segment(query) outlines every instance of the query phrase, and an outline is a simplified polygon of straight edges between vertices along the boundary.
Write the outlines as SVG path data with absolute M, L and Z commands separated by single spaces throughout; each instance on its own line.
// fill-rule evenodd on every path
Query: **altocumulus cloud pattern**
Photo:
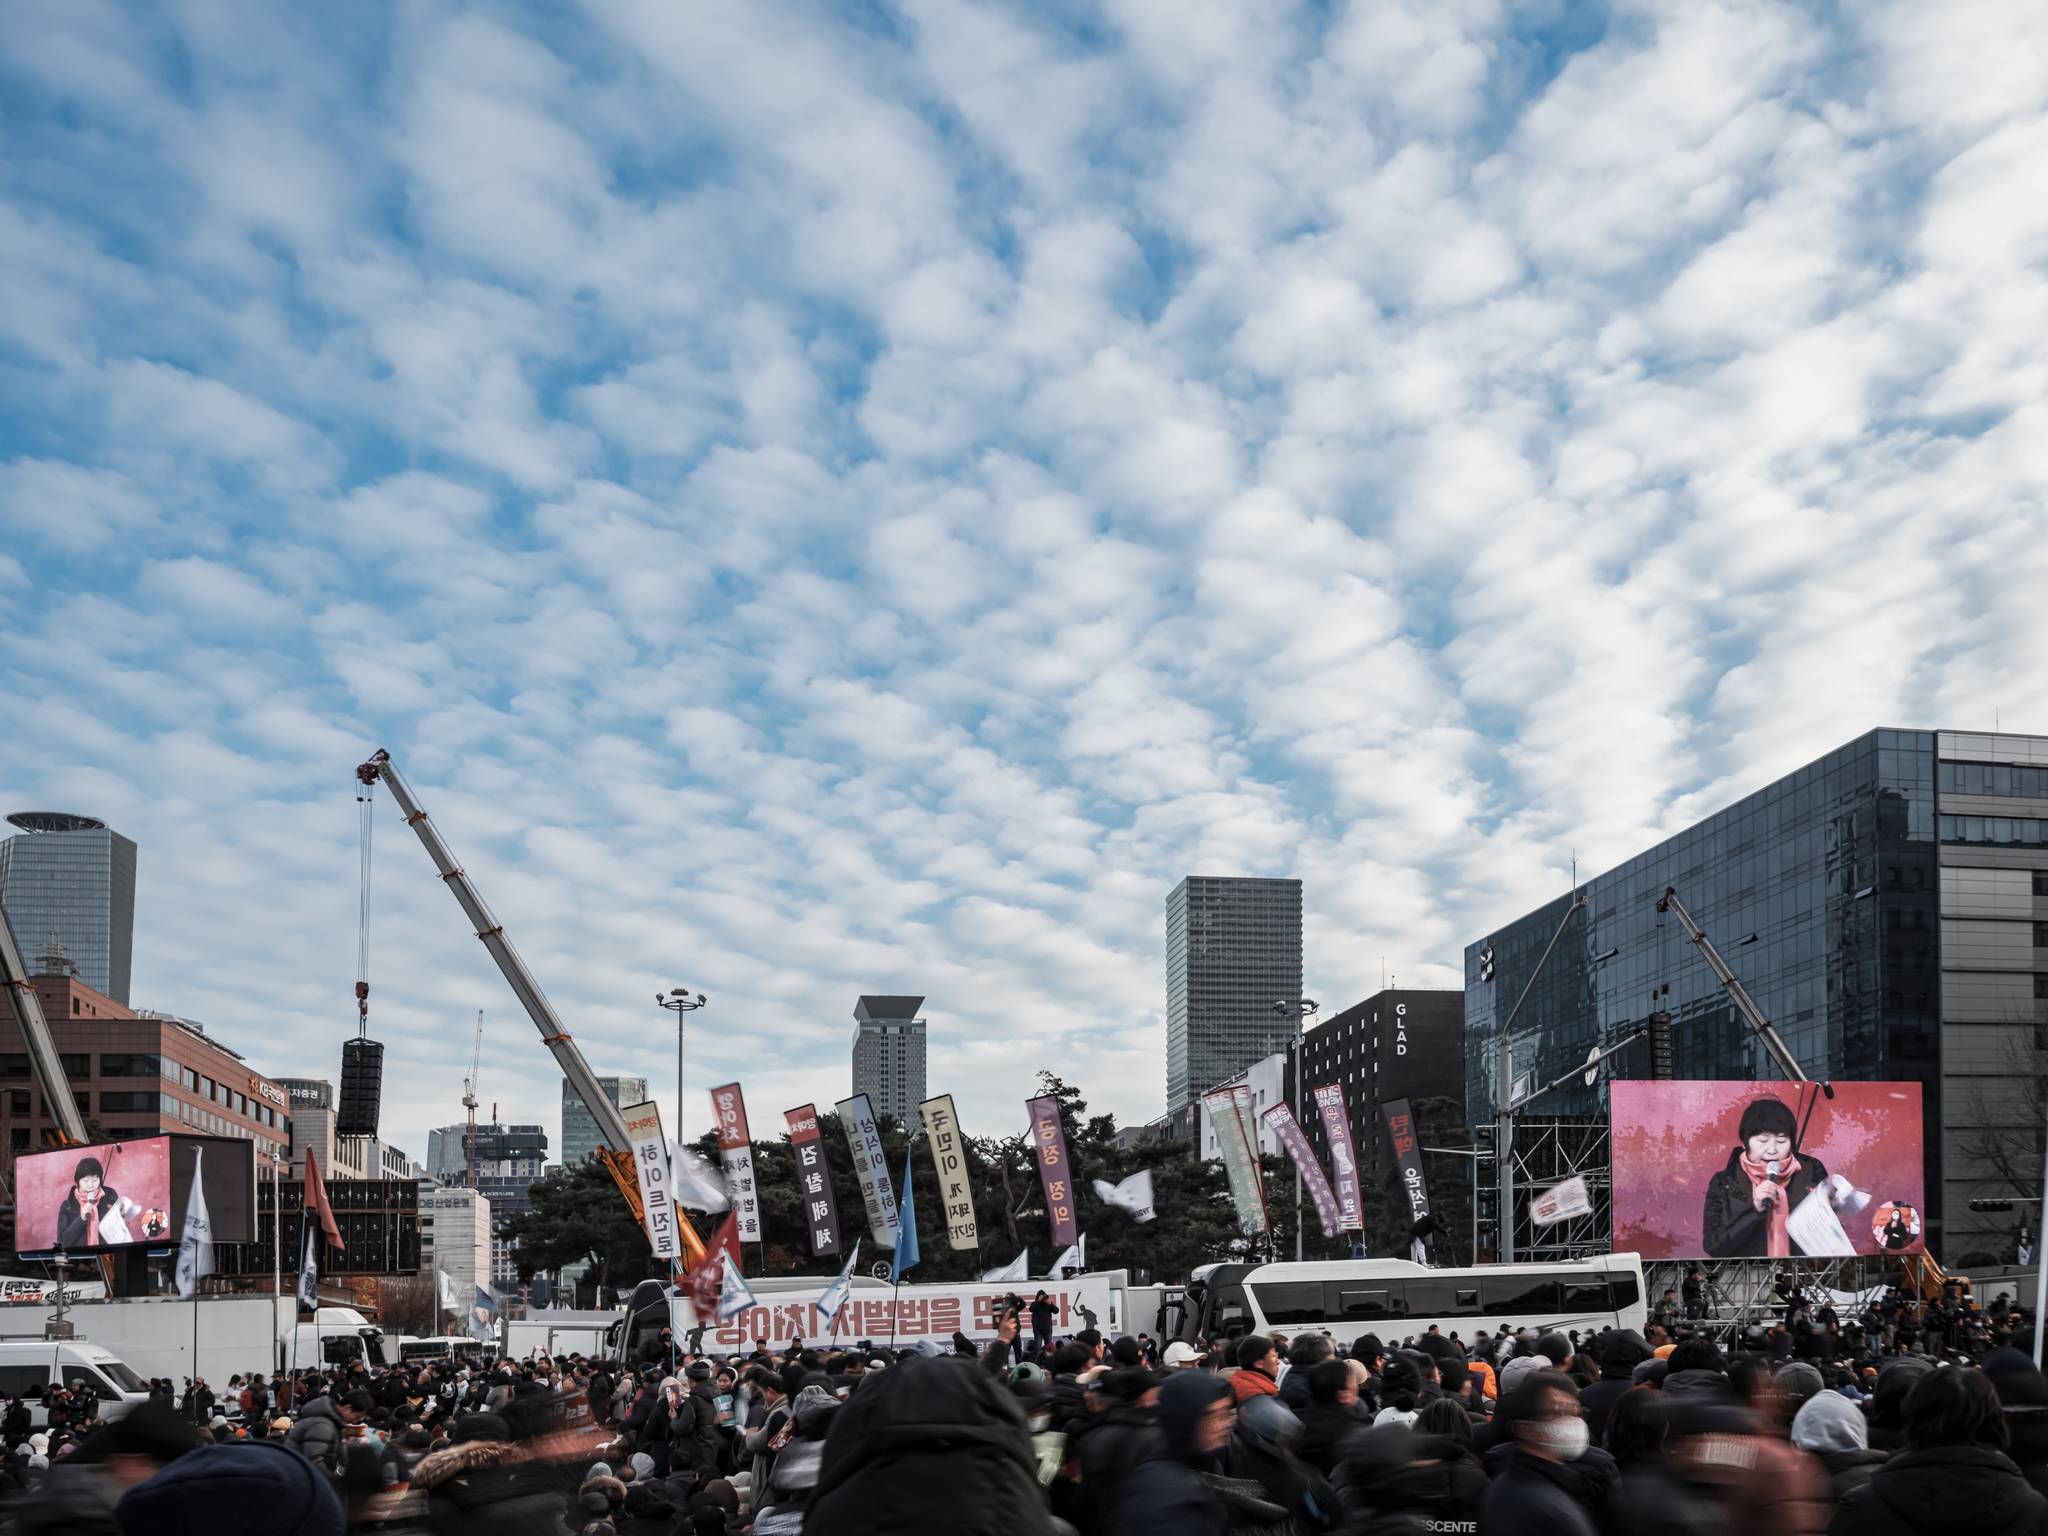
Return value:
M 857 992 L 929 996 L 935 1088 L 957 1092 L 969 1129 L 1020 1131 L 1028 1071 L 1049 1061 L 1125 1117 L 1160 1107 L 1162 897 L 1183 872 L 1298 874 L 1307 884 L 1309 990 L 1346 1003 L 1379 980 L 1452 984 L 1462 942 L 1647 840 L 1874 724 L 2047 727 L 2048 9 L 2007 3 L 1619 3 L 913 0 L 356 7 L 33 0 L 8 8 L 0 293 L 0 791 L 101 816 L 142 843 L 137 999 L 203 1018 L 269 1070 L 333 1070 L 353 976 L 352 764 L 391 745 L 600 1067 L 664 1077 L 669 1024 L 647 992 L 683 980 L 714 995 L 692 1024 L 698 1084 L 742 1073 L 761 1115 L 839 1091 Z M 379 1032 L 393 1042 L 392 1131 L 413 1150 L 454 1111 L 475 1006 L 507 1048 L 483 1084 L 505 1118 L 554 1118 L 547 1063 L 387 806 L 375 904 Z

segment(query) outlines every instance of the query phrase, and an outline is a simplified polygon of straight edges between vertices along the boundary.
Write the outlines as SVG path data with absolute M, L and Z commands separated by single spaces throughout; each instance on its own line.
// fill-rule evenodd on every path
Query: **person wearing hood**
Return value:
M 1796 1257 L 1789 1233 L 1789 1215 L 1812 1190 L 1829 1185 L 1828 1171 L 1818 1158 L 1798 1149 L 1798 1127 L 1793 1107 L 1772 1095 L 1750 1101 L 1739 1120 L 1737 1142 L 1724 1167 L 1709 1178 L 1703 1205 L 1702 1236 L 1705 1253 L 1714 1258 L 1759 1257 Z
M 1234 1397 L 1227 1380 L 1207 1372 L 1188 1371 L 1162 1385 L 1158 1407 L 1159 1436 L 1152 1456 L 1130 1474 L 1109 1529 L 1119 1534 L 1155 1530 L 1179 1536 L 1230 1536 L 1230 1532 L 1284 1524 L 1287 1512 L 1259 1496 L 1259 1485 L 1222 1475 L 1235 1423 Z
M 1790 1425 L 1790 1441 L 1795 1448 L 1814 1456 L 1829 1479 L 1833 1502 L 1838 1506 L 1844 1497 L 1868 1483 L 1877 1467 L 1885 1462 L 1888 1453 L 1868 1449 L 1868 1423 L 1860 1410 L 1837 1392 L 1821 1391 L 1806 1400 L 1796 1411 Z
M 2010 1439 L 2008 1453 L 2034 1488 L 2048 1495 L 2048 1379 L 2021 1350 L 2008 1346 L 1992 1350 L 1982 1361 L 1983 1370 L 1995 1388 L 2004 1411 Z
M 1037 1461 L 1025 1417 L 1010 1392 L 973 1363 L 938 1360 L 886 1371 L 865 1383 L 836 1414 L 804 1520 L 804 1536 L 865 1536 L 878 1532 L 959 1536 L 1052 1536 L 1052 1519 L 1037 1480 Z
M 1608 1417 L 1616 1401 L 1634 1385 L 1632 1374 L 1637 1365 L 1652 1357 L 1648 1343 L 1631 1330 L 1612 1330 L 1599 1339 L 1595 1355 L 1600 1369 L 1600 1378 L 1580 1393 L 1581 1409 L 1588 1424 L 1593 1444 L 1603 1446 Z
M 1927 1372 L 1909 1392 L 1903 1411 L 1907 1448 L 1875 1469 L 1867 1485 L 1847 1495 L 1829 1528 L 1830 1536 L 2035 1536 L 2048 1530 L 2048 1498 L 2032 1487 L 2005 1451 L 2010 1441 L 2005 1416 L 1990 1378 L 1977 1369 L 1951 1368 Z
M 1505 1392 L 1496 1419 L 1499 1442 L 1485 1459 L 1494 1479 L 1484 1502 L 1481 1525 L 1489 1536 L 1595 1536 L 1615 1474 L 1613 1460 L 1592 1447 L 1573 1381 L 1559 1372 L 1540 1368 L 1526 1372 Z
M 1906 1442 L 1904 1412 L 1906 1399 L 1921 1379 L 1934 1369 L 1932 1362 L 1920 1356 L 1900 1356 L 1885 1362 L 1880 1368 L 1868 1408 L 1870 1448 L 1889 1452 L 1902 1449 Z
M 1302 1421 L 1276 1396 L 1260 1396 L 1248 1400 L 1239 1407 L 1230 1458 L 1234 1474 L 1254 1480 L 1263 1491 L 1263 1497 L 1281 1508 L 1297 1531 L 1307 1533 L 1330 1531 L 1338 1522 L 1339 1502 L 1322 1474 L 1297 1456 L 1302 1437 Z
M 1327 1478 L 1334 1476 L 1345 1440 L 1370 1423 L 1370 1416 L 1362 1409 L 1358 1381 L 1350 1362 L 1332 1357 L 1317 1363 L 1302 1373 L 1309 1391 L 1309 1406 L 1302 1416 L 1303 1430 L 1298 1455 Z

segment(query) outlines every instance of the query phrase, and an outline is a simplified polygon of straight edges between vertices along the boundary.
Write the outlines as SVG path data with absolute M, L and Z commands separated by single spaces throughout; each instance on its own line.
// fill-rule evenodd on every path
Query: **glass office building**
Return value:
M 1167 1019 L 1167 1107 L 1170 1114 L 1272 1053 L 1289 1047 L 1299 1028 L 1297 1015 L 1275 1015 L 1275 1001 L 1299 1002 L 1302 990 L 1302 882 L 1292 879 L 1187 876 L 1168 894 L 1165 916 Z
M 18 834 L 0 841 L 0 900 L 24 956 L 39 954 L 55 934 L 81 982 L 126 1007 L 130 1002 L 137 845 L 92 817 L 56 812 L 20 812 L 6 818 Z
M 2015 1216 L 1969 1213 L 1970 1197 L 2038 1194 L 2041 1141 L 2038 1050 L 2048 1018 L 2048 738 L 1879 729 L 1851 742 L 1592 880 L 1513 1027 L 1514 1076 L 1541 1085 L 1640 1026 L 1654 1009 L 1671 1014 L 1677 1078 L 1774 1078 L 1780 1075 L 1678 921 L 1655 910 L 1663 891 L 1673 887 L 1811 1077 L 1911 1081 L 1923 1084 L 1930 1246 L 1949 1264 L 2009 1258 L 2017 1235 Z M 1490 1123 L 1498 1097 L 1501 1027 L 1572 904 L 1568 893 L 1466 947 L 1466 1097 L 1471 1124 Z M 1602 1113 L 1606 1080 L 1588 1089 L 1575 1079 L 1529 1109 L 1535 1115 Z M 1648 1075 L 1646 1051 L 1622 1056 L 1616 1076 Z

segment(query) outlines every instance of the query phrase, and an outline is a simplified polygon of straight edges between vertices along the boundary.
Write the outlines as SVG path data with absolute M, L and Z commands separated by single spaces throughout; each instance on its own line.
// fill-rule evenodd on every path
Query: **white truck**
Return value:
M 350 1307 L 320 1307 L 310 1321 L 299 1322 L 293 1297 L 239 1296 L 184 1300 L 156 1297 L 84 1302 L 68 1307 L 65 1315 L 76 1340 L 87 1341 L 111 1353 L 144 1379 L 164 1378 L 181 1387 L 185 1379 L 198 1375 L 219 1394 L 231 1376 L 311 1368 L 331 1368 L 360 1358 L 373 1367 L 399 1363 L 397 1342 Z M 30 1306 L 0 1313 L 0 1331 L 10 1338 L 42 1337 L 45 1323 L 56 1320 L 54 1310 Z
M 507 1319 L 500 1323 L 497 1344 L 498 1353 L 506 1359 L 527 1359 L 540 1356 L 559 1357 L 582 1353 L 587 1358 L 605 1358 L 625 1313 L 621 1311 L 592 1311 L 561 1309 L 541 1309 L 517 1320 Z

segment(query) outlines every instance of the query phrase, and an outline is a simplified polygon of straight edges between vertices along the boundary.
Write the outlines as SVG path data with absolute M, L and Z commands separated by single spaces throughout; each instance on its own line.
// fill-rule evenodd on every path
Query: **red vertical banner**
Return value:
M 1052 1230 L 1052 1241 L 1056 1247 L 1071 1247 L 1079 1242 L 1078 1212 L 1074 1180 L 1057 1097 L 1046 1095 L 1026 1101 L 1032 1124 L 1031 1141 L 1033 1154 L 1043 1186 Z
M 736 1082 L 712 1088 L 711 1097 L 720 1155 L 733 1210 L 737 1218 L 738 1238 L 744 1242 L 761 1242 L 759 1209 L 749 1131 L 741 1086 Z
M 790 1143 L 794 1154 L 812 1256 L 819 1257 L 839 1254 L 839 1232 L 835 1201 L 825 1157 L 825 1150 L 815 1106 L 808 1104 L 786 1112 Z

